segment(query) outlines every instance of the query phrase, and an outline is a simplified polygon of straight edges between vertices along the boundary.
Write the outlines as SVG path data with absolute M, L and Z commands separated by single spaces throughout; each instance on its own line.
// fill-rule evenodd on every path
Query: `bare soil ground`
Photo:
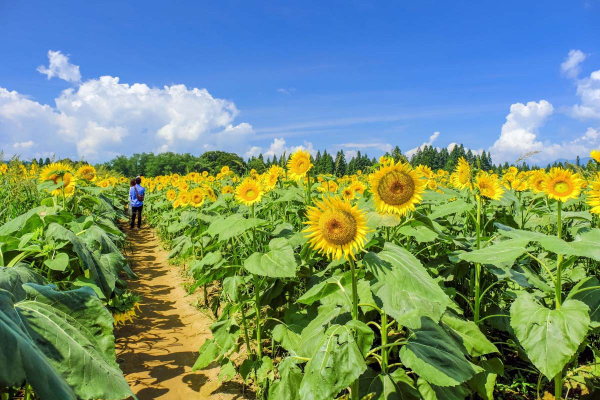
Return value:
M 161 399 L 208 399 L 223 400 L 252 398 L 242 383 L 233 381 L 220 383 L 218 377 L 219 367 L 215 362 L 207 370 L 192 372 L 192 367 L 198 355 L 198 348 L 206 339 L 211 337 L 209 326 L 213 321 L 210 317 L 190 304 L 195 298 L 186 294 L 179 268 L 167 264 L 167 253 L 163 250 L 160 242 L 149 228 L 144 228 L 140 231 L 129 231 L 129 236 L 132 246 L 132 252 L 127 253 L 132 268 L 140 280 L 129 281 L 129 287 L 142 296 L 141 315 L 115 332 L 116 339 L 117 359 L 133 391 L 140 400 Z

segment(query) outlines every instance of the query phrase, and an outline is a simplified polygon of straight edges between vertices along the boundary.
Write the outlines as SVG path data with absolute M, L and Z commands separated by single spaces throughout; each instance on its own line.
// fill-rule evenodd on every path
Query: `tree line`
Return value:
M 100 165 L 126 176 L 132 176 L 142 175 L 149 176 L 166 175 L 174 173 L 185 174 L 193 171 L 200 172 L 206 171 L 212 174 L 218 173 L 222 166 L 226 165 L 238 174 L 242 175 L 254 169 L 259 173 L 263 173 L 273 165 L 285 166 L 291 154 L 286 154 L 263 157 L 262 153 L 245 160 L 237 154 L 220 151 L 208 151 L 199 156 L 195 156 L 189 153 L 183 154 L 169 152 L 157 154 L 149 153 L 134 154 L 130 157 L 120 156 Z M 443 169 L 450 172 L 457 166 L 459 158 L 463 157 L 471 164 L 485 170 L 499 172 L 510 167 L 509 163 L 494 165 L 490 153 L 483 151 L 479 154 L 474 152 L 460 144 L 455 146 L 450 151 L 446 148 L 439 149 L 432 146 L 425 146 L 417 150 L 410 158 L 406 157 L 397 145 L 391 152 L 386 152 L 385 156 L 393 158 L 396 162 L 402 160 L 414 166 L 421 164 L 429 167 L 434 170 Z M 343 150 L 339 150 L 334 156 L 325 150 L 317 152 L 315 156 L 311 156 L 315 173 L 340 176 L 355 174 L 359 171 L 367 172 L 374 165 L 378 163 L 378 159 L 369 157 L 366 153 L 357 152 L 356 156 L 349 160 Z M 578 161 L 567 166 L 583 168 L 595 168 L 594 163 L 591 159 L 586 165 L 582 164 L 577 156 Z M 530 170 L 540 167 L 529 165 L 524 161 L 516 166 L 520 170 Z M 546 170 L 557 166 L 566 167 L 568 163 L 564 162 L 556 162 L 547 165 Z

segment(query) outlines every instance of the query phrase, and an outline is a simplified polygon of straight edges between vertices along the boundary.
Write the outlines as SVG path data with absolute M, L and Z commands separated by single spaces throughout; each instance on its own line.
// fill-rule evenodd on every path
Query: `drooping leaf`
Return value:
M 21 385 L 26 381 L 32 386 L 34 390 L 41 398 L 49 400 L 75 400 L 77 396 L 61 375 L 22 327 L 18 311 L 14 308 L 13 295 L 0 288 L 0 386 L 8 387 Z
M 457 342 L 465 348 L 469 355 L 476 357 L 491 353 L 497 353 L 498 351 L 497 347 L 491 342 L 485 336 L 474 322 L 465 320 L 451 313 L 447 312 L 442 317 L 442 327 L 452 336 L 456 338 Z
M 304 400 L 329 400 L 336 394 L 356 380 L 367 368 L 366 364 L 360 349 L 354 338 L 353 330 L 346 326 L 333 325 L 325 333 L 326 339 L 318 349 L 312 358 L 305 366 L 305 374 L 300 385 L 300 398 Z
M 366 372 L 362 374 L 359 380 L 359 389 L 360 397 L 363 398 L 368 395 L 374 393 L 373 400 L 420 400 L 421 396 L 415 387 L 412 379 L 400 368 L 389 374 L 378 373 L 369 367 Z
M 564 302 L 559 309 L 551 310 L 536 302 L 530 293 L 521 293 L 512 305 L 510 311 L 512 328 L 531 361 L 548 379 L 552 379 L 567 363 L 575 353 L 584 339 L 590 324 L 590 320 L 588 312 L 588 305 L 578 300 L 571 299 Z
M 246 259 L 244 263 L 244 268 L 253 274 L 275 278 L 294 277 L 296 274 L 296 269 L 297 265 L 294 256 L 293 248 L 287 244 L 287 240 L 283 238 L 275 238 L 269 243 L 270 251 L 267 253 L 262 253 L 256 252 Z
M 421 328 L 413 330 L 407 344 L 400 349 L 400 357 L 403 364 L 410 368 L 429 383 L 440 386 L 456 386 L 470 379 L 476 374 L 482 371 L 482 368 L 471 363 L 466 359 L 461 350 L 444 329 L 429 318 L 423 318 Z
M 526 252 L 527 239 L 516 238 L 507 240 L 491 245 L 489 245 L 481 249 L 465 253 L 459 254 L 459 258 L 465 261 L 483 264 L 502 265 L 506 263 L 514 263 L 514 261 Z
M 22 286 L 27 283 L 34 283 L 42 285 L 46 285 L 46 280 L 40 275 L 24 264 L 17 264 L 16 266 L 8 268 L 6 267 L 0 267 L 0 289 L 4 289 L 12 294 L 17 302 L 26 298 L 26 291 Z
M 494 400 L 493 394 L 496 381 L 498 376 L 503 374 L 504 367 L 502 361 L 498 358 L 493 358 L 488 360 L 482 360 L 479 364 L 484 370 L 471 379 L 468 383 L 468 386 L 475 391 L 485 400 Z
M 269 398 L 273 399 L 300 400 L 299 390 L 303 375 L 299 368 L 295 364 L 293 358 L 286 358 L 277 367 L 279 373 L 280 379 L 274 382 L 269 389 Z
M 591 327 L 594 328 L 600 327 L 600 281 L 595 277 L 590 277 L 582 281 L 571 290 L 575 294 L 571 297 L 586 304 L 589 308 L 589 315 L 591 322 Z M 581 290 L 578 294 L 574 292 Z
M 455 386 L 444 387 L 435 385 L 428 382 L 424 379 L 420 377 L 417 383 L 419 392 L 424 400 L 464 400 L 470 393 L 469 389 L 463 384 Z
M 375 275 L 376 280 L 372 286 L 373 292 L 382 302 L 384 311 L 394 318 L 402 325 L 411 328 L 419 328 L 422 316 L 426 316 L 435 321 L 439 320 L 451 301 L 437 283 L 431 277 L 419 261 L 409 251 L 387 242 L 383 250 L 380 254 L 369 253 L 362 259 L 366 269 Z

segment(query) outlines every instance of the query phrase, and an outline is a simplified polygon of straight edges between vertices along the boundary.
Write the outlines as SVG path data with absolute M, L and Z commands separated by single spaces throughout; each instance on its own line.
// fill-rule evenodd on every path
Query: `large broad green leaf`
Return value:
M 43 224 L 40 213 L 49 213 L 51 209 L 45 206 L 41 206 L 32 209 L 21 215 L 5 223 L 4 225 L 0 226 L 0 236 L 6 236 L 13 235 L 21 230 L 32 231 Z
M 596 328 L 600 326 L 600 281 L 595 277 L 590 277 L 582 281 L 571 290 L 575 293 L 572 297 L 573 299 L 578 300 L 586 304 L 589 308 L 589 314 L 592 328 Z M 574 292 L 581 291 L 578 293 Z
M 305 374 L 301 383 L 299 393 L 302 400 L 329 400 L 357 379 L 367 368 L 364 358 L 358 345 L 354 338 L 354 330 L 347 326 L 333 325 L 325 333 L 326 340 L 322 344 L 309 362 L 305 365 Z
M 419 391 L 423 400 L 464 400 L 470 393 L 469 389 L 463 384 L 455 386 L 443 387 L 432 384 L 428 382 L 423 378 L 419 378 L 417 383 Z
M 286 358 L 277 367 L 279 374 L 281 378 L 272 384 L 269 389 L 269 399 L 300 400 L 299 390 L 303 375 L 299 367 L 295 365 L 293 358 Z
M 407 343 L 400 351 L 400 357 L 403 364 L 410 368 L 427 381 L 432 384 L 440 386 L 455 386 L 467 381 L 483 369 L 469 362 L 454 340 L 436 323 L 428 318 L 423 318 L 420 329 L 415 329 L 409 338 Z
M 449 334 L 455 338 L 460 345 L 464 347 L 468 354 L 475 357 L 491 353 L 497 353 L 498 350 L 494 344 L 488 340 L 475 323 L 471 321 L 467 321 L 451 313 L 447 312 L 442 316 L 442 326 Z
M 301 332 L 301 339 L 298 345 L 298 355 L 302 357 L 312 358 L 321 345 L 326 339 L 325 331 L 333 324 L 344 324 L 351 319 L 350 310 L 348 307 L 341 307 L 331 304 L 319 306 L 317 315 L 311 321 Z
M 102 265 L 93 255 L 88 248 L 85 242 L 77 236 L 71 231 L 56 223 L 51 223 L 45 233 L 46 239 L 53 243 L 59 241 L 68 241 L 72 246 L 73 252 L 78 255 L 83 268 L 87 271 L 85 276 L 93 279 L 102 290 L 105 295 L 109 297 L 114 289 L 117 278 L 117 272 Z
M 80 398 L 87 399 L 123 399 L 133 394 L 117 364 L 114 346 L 113 327 L 113 320 L 111 315 L 91 289 L 85 288 L 70 291 L 58 292 L 51 287 L 32 284 L 24 285 L 28 297 L 15 305 L 28 335 L 37 343 L 39 349 L 49 358 L 53 365 L 63 376 Z
M 394 214 L 381 214 L 375 211 L 367 212 L 366 224 L 368 227 L 374 230 L 381 227 L 395 227 L 401 223 L 401 218 Z
M 441 317 L 451 301 L 437 283 L 428 273 L 419 261 L 408 251 L 390 243 L 386 243 L 383 251 L 378 254 L 368 253 L 363 260 L 366 270 L 372 272 L 376 279 L 372 286 L 373 292 L 382 302 L 384 311 L 397 320 L 399 324 L 411 328 L 419 328 L 422 316 L 426 316 L 437 322 Z
M 502 361 L 498 358 L 493 358 L 488 360 L 481 360 L 478 364 L 485 370 L 478 374 L 468 382 L 468 386 L 475 391 L 485 400 L 495 400 L 493 395 L 494 389 L 498 375 L 503 375 L 504 367 Z
M 227 353 L 233 349 L 240 334 L 240 330 L 235 318 L 225 316 L 223 319 L 212 324 L 210 328 L 213 334 L 213 338 L 206 340 L 199 350 L 199 356 L 193 367 L 193 371 L 205 368 L 214 361 L 222 359 Z
M 529 240 L 520 238 L 506 240 L 486 247 L 466 253 L 459 254 L 460 259 L 470 262 L 483 264 L 502 265 L 506 263 L 512 263 L 523 254 L 526 252 L 526 246 Z
M 226 241 L 233 237 L 240 235 L 252 228 L 263 225 L 266 221 L 256 218 L 246 218 L 240 214 L 234 214 L 224 219 L 218 219 L 212 222 L 206 232 L 213 237 L 217 235 L 219 236 L 219 241 Z
M 360 399 L 370 394 L 374 394 L 373 400 L 421 400 L 418 390 L 414 387 L 414 381 L 405 373 L 403 369 L 399 368 L 390 374 L 385 374 L 379 373 L 370 368 L 359 378 L 359 387 Z
M 460 214 L 475 207 L 473 203 L 469 204 L 461 199 L 457 199 L 457 200 L 435 207 L 434 211 L 427 216 L 432 220 L 446 216 L 452 214 Z
M 16 301 L 20 301 L 26 298 L 26 292 L 22 285 L 29 283 L 34 283 L 42 285 L 46 284 L 46 280 L 26 265 L 22 263 L 10 268 L 4 267 L 0 267 L 0 288 L 12 293 Z
M 270 251 L 267 253 L 262 253 L 256 252 L 246 259 L 244 263 L 244 268 L 253 274 L 275 278 L 295 277 L 297 264 L 295 259 L 293 249 L 284 238 L 275 238 L 270 241 L 269 245 Z
M 414 237 L 418 243 L 422 243 L 431 242 L 438 238 L 438 233 L 426 226 L 418 223 L 419 222 L 415 222 L 410 225 L 406 225 L 402 227 L 398 231 L 398 233 L 411 237 Z
M 7 291 L 0 289 L 0 386 L 8 387 L 21 385 L 26 381 L 31 385 L 36 393 L 45 400 L 75 400 L 77 396 L 61 375 L 22 327 L 19 314 L 14 307 L 13 296 Z
M 591 258 L 600 262 L 600 246 L 598 246 L 600 239 L 600 229 L 593 229 L 581 234 L 577 236 L 575 241 L 571 242 L 567 242 L 555 236 L 551 236 L 536 232 L 515 229 L 499 224 L 494 224 L 500 228 L 498 232 L 505 236 L 513 238 L 519 238 L 537 242 L 546 250 L 553 253 L 567 255 Z
M 548 379 L 552 379 L 557 373 L 561 371 L 577 350 L 579 346 L 583 341 L 590 325 L 590 320 L 588 312 L 588 305 L 578 300 L 571 299 L 564 302 L 559 309 L 552 310 L 545 307 L 536 302 L 531 294 L 522 292 L 511 306 L 510 314 L 511 318 L 511 326 L 530 360 Z

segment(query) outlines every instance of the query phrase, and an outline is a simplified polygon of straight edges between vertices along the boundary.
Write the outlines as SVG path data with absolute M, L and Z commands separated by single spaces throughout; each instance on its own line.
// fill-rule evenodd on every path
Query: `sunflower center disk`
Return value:
M 357 223 L 354 217 L 350 213 L 339 210 L 331 210 L 324 212 L 319 223 L 320 231 L 327 242 L 337 245 L 344 245 L 350 243 L 356 238 L 357 230 Z
M 414 181 L 412 179 L 408 174 L 398 171 L 393 171 L 383 176 L 377 189 L 380 197 L 386 204 L 395 205 L 400 205 L 405 203 L 411 199 L 414 193 L 415 187 Z
M 560 194 L 566 194 L 570 191 L 570 187 L 568 183 L 562 181 L 558 181 L 560 182 L 555 183 L 554 188 L 555 191 Z

